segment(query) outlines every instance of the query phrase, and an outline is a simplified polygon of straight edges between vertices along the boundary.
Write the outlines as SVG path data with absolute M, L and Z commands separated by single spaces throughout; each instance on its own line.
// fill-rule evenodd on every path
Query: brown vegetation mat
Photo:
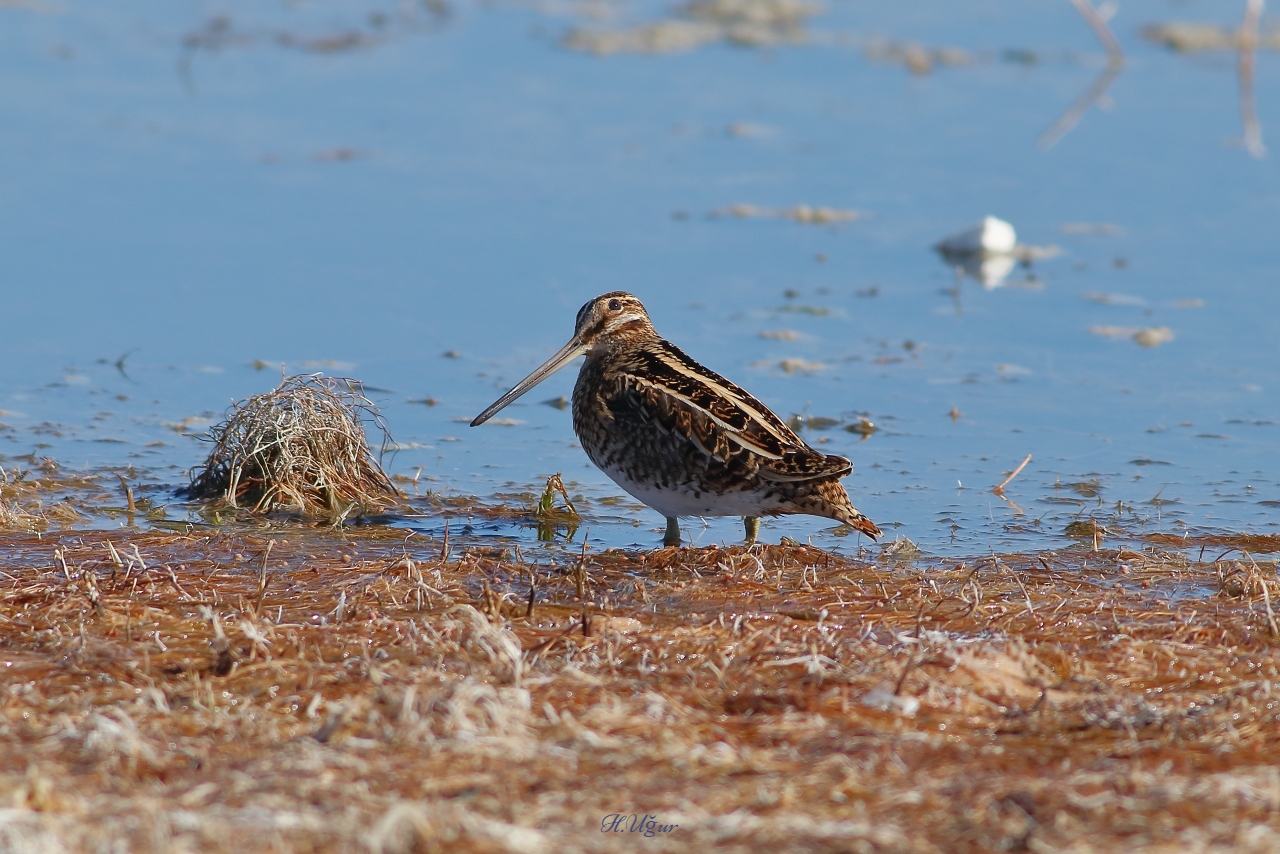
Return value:
M 205 535 L 124 532 L 12 533 L 0 547 L 0 849 L 174 851 L 674 851 L 1272 851 L 1280 847 L 1280 787 L 1275 564 L 1190 561 L 1183 551 L 1065 551 L 941 563 L 935 560 L 858 562 L 799 546 L 591 554 L 558 566 L 530 566 L 494 549 L 461 549 L 441 562 L 441 545 L 386 528 L 327 533 L 297 530 Z M 603 818 L 645 814 L 674 829 L 644 839 L 625 822 L 602 834 Z
M 365 427 L 366 422 L 383 433 L 384 443 L 389 437 L 375 405 L 364 396 L 359 381 L 311 375 L 285 377 L 277 388 L 233 405 L 226 420 L 211 430 L 212 449 L 203 465 L 194 471 L 187 493 L 193 499 L 223 502 L 231 507 L 245 507 L 256 513 L 287 511 L 339 521 L 360 507 L 365 513 L 398 504 L 400 495 L 369 448 Z

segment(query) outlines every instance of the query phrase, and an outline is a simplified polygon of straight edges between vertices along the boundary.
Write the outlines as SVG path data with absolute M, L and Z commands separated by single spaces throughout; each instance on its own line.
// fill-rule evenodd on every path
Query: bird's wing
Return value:
M 686 437 L 704 453 L 722 462 L 744 452 L 756 458 L 758 476 L 775 481 L 801 481 L 843 477 L 853 469 L 846 458 L 825 455 L 809 447 L 776 415 L 744 389 L 694 361 L 674 346 L 663 340 L 661 346 L 632 352 L 614 375 L 615 393 L 635 398 L 635 409 L 669 432 Z

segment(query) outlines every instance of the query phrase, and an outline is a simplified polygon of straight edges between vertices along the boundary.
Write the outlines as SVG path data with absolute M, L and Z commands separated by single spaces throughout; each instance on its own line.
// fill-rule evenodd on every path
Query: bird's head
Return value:
M 477 426 L 557 371 L 580 356 L 621 341 L 655 334 L 645 308 L 635 296 L 623 291 L 616 291 L 594 298 L 583 306 L 577 314 L 574 335 L 566 345 L 546 362 L 517 384 L 472 421 L 470 426 Z
M 638 298 L 624 291 L 615 291 L 595 298 L 586 303 L 578 312 L 575 325 L 574 339 L 588 351 L 609 340 L 636 334 L 652 333 L 653 328 L 646 310 Z

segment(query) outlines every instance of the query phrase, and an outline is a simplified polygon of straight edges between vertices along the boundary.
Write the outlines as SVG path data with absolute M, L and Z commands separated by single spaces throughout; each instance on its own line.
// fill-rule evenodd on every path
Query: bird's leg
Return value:
M 756 544 L 760 526 L 760 517 L 756 516 L 748 516 L 744 517 L 745 535 L 745 540 L 744 545 L 749 548 Z
M 663 542 L 663 547 L 678 547 L 681 543 L 681 538 L 679 525 L 677 517 L 668 517 L 666 531 Z

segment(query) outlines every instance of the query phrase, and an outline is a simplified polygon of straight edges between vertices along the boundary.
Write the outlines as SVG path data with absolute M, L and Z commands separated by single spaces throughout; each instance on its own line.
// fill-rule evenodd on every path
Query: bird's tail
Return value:
M 874 522 L 851 506 L 849 506 L 850 512 L 838 517 L 840 521 L 866 535 L 872 540 L 876 540 L 882 535 L 882 531 Z
M 816 490 L 825 507 L 820 514 L 837 520 L 849 526 L 875 540 L 882 536 L 882 531 L 877 525 L 853 506 L 843 485 L 837 480 L 821 483 Z

